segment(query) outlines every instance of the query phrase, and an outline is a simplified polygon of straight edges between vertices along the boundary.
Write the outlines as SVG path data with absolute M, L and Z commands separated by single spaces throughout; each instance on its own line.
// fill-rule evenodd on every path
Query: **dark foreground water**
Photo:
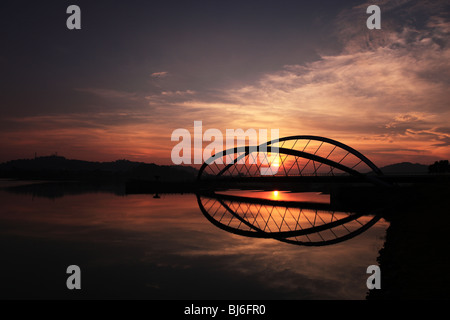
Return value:
M 225 231 L 212 224 L 201 212 L 195 195 L 161 195 L 159 199 L 149 195 L 120 195 L 109 192 L 94 192 L 71 194 L 60 194 L 54 197 L 37 196 L 29 192 L 13 192 L 2 190 L 0 194 L 0 244 L 1 252 L 0 279 L 2 299 L 19 298 L 45 299 L 49 298 L 150 299 L 365 299 L 368 291 L 366 270 L 369 265 L 377 264 L 378 251 L 382 248 L 388 223 L 382 219 L 366 231 L 352 239 L 331 245 L 315 247 L 294 245 L 271 239 L 261 239 L 242 236 Z M 81 269 L 81 290 L 68 290 L 66 286 L 67 275 L 66 268 L 70 265 L 78 265 Z M 275 194 L 275 200 L 282 199 L 283 194 Z

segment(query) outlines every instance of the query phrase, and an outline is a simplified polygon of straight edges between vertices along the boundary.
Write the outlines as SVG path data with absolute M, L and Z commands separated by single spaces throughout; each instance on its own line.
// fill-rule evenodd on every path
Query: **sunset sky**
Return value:
M 447 0 L 425 1 L 402 0 L 394 1 L 163 1 L 5 1 L 1 3 L 0 98 L 0 162 L 56 153 L 67 158 L 97 161 L 125 159 L 171 165 L 172 132 L 179 127 L 193 131 L 194 121 L 203 121 L 203 128 L 232 129 L 280 129 L 280 135 L 318 135 L 338 140 L 359 150 L 379 166 L 404 161 L 429 164 L 437 160 L 450 158 L 450 6 Z M 67 6 L 77 4 L 81 10 L 81 30 L 66 29 Z M 381 9 L 381 30 L 368 30 L 366 7 L 376 3 Z

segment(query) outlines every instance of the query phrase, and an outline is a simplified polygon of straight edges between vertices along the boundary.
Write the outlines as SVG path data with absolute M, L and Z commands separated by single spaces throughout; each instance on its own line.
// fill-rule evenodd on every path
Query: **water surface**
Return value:
M 365 232 L 347 241 L 328 246 L 316 247 L 297 246 L 272 239 L 259 239 L 233 234 L 218 228 L 208 221 L 199 209 L 196 196 L 192 194 L 178 195 L 160 195 L 159 199 L 151 195 L 121 195 L 105 192 L 92 192 L 62 196 L 54 198 L 36 197 L 29 193 L 9 192 L 2 190 L 0 194 L 0 230 L 2 258 L 0 279 L 2 298 L 67 298 L 182 299 L 366 299 L 366 267 L 377 262 L 378 252 L 383 246 L 387 223 L 382 219 Z M 82 290 L 71 291 L 66 288 L 66 267 L 73 264 L 78 265 L 82 273 Z

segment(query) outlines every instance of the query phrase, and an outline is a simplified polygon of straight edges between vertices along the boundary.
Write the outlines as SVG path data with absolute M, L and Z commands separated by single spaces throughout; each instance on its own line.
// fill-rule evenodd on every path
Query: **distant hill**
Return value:
M 137 179 L 148 180 L 171 181 L 187 181 L 194 180 L 197 174 L 197 170 L 193 167 L 172 165 L 158 165 L 151 163 L 135 162 L 127 160 L 119 160 L 111 162 L 96 162 L 68 159 L 61 156 L 46 156 L 33 159 L 22 159 L 10 161 L 0 164 L 0 178 L 33 179 L 56 180 L 120 180 Z
M 198 170 L 192 167 L 175 165 L 157 165 L 152 163 L 136 162 L 125 160 L 120 160 L 109 162 L 96 162 L 70 159 L 60 156 L 53 155 L 53 156 L 38 157 L 33 159 L 22 159 L 5 162 L 0 164 L 0 178 L 29 179 L 54 180 L 76 180 L 107 181 L 114 180 L 122 181 L 131 180 L 164 181 L 192 181 L 196 179 Z M 379 169 L 385 174 L 424 174 L 428 173 L 428 165 L 406 162 L 389 165 Z
M 385 166 L 386 167 L 381 167 L 380 170 L 385 174 L 424 174 L 428 173 L 428 165 L 421 164 L 417 163 L 405 162 L 401 162 L 403 163 L 399 163 Z

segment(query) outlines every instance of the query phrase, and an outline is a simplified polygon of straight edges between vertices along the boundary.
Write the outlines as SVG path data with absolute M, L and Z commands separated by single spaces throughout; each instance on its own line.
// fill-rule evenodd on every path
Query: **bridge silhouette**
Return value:
M 267 142 L 257 146 L 241 146 L 217 152 L 205 161 L 198 171 L 197 181 L 206 183 L 213 182 L 208 185 L 212 187 L 221 185 L 225 188 L 231 184 L 238 183 L 261 183 L 267 185 L 271 183 L 290 183 L 287 188 L 295 187 L 295 183 L 301 182 L 306 183 L 367 183 L 378 186 L 388 187 L 392 184 L 386 181 L 382 172 L 376 165 L 360 152 L 345 144 L 335 140 L 319 136 L 303 135 L 285 137 Z

